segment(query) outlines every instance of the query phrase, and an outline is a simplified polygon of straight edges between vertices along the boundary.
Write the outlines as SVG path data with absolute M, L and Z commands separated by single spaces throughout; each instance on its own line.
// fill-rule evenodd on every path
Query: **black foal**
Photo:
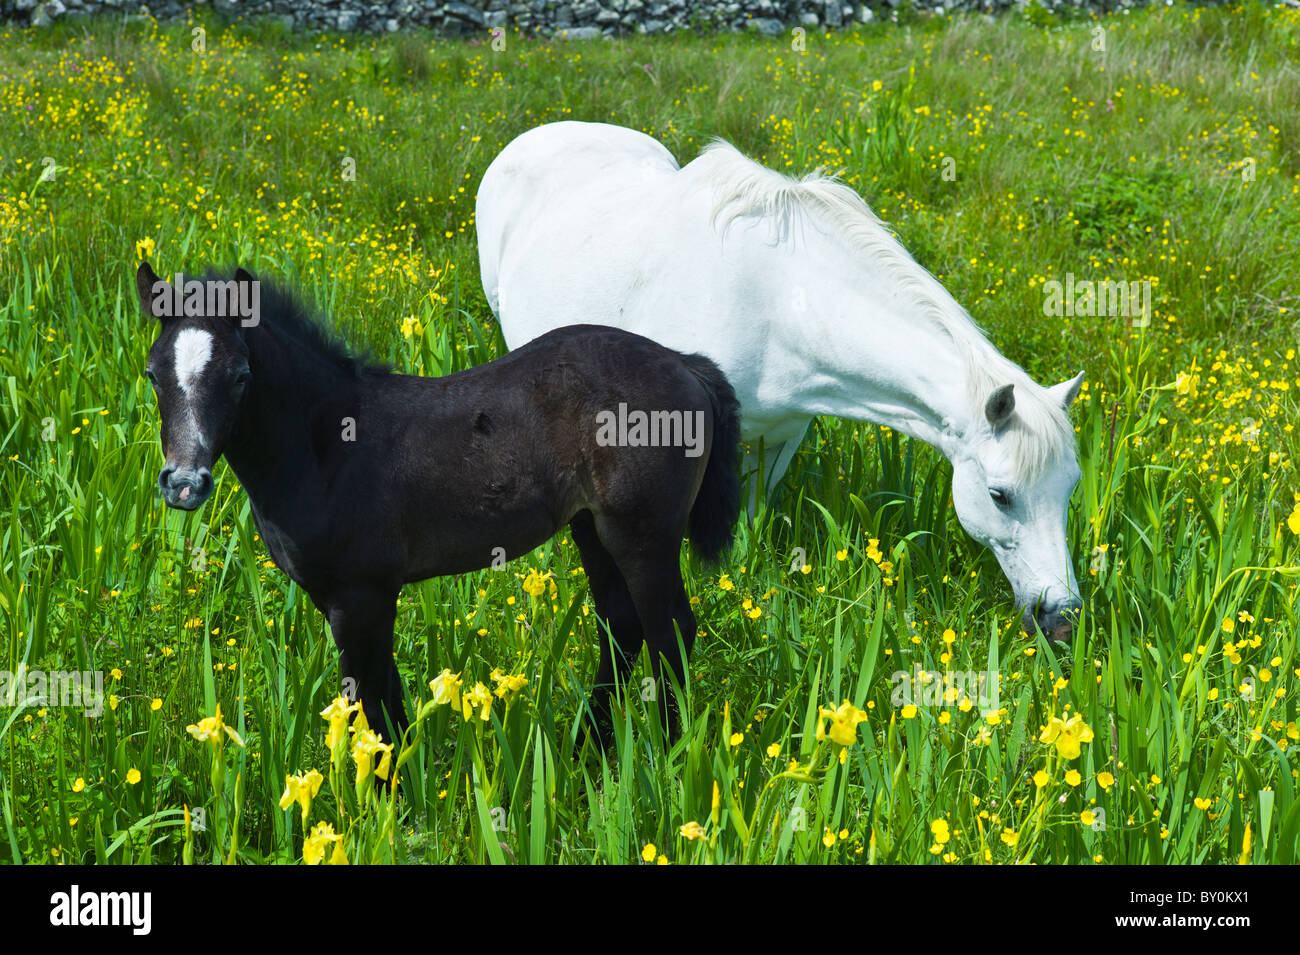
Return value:
M 401 681 L 392 656 L 395 607 L 402 584 L 487 567 L 503 550 L 508 558 L 525 554 L 569 524 L 589 578 L 598 617 L 606 624 L 617 651 L 603 633 L 600 665 L 589 703 L 602 742 L 608 739 L 610 689 L 625 680 L 643 642 L 648 645 L 668 727 L 675 726 L 677 708 L 660 669 L 665 659 L 680 683 L 686 678 L 676 634 L 689 654 L 697 631 L 680 574 L 679 551 L 685 535 L 704 559 L 716 560 L 729 545 L 739 506 L 739 411 L 732 388 L 711 360 L 679 354 L 638 335 L 602 326 L 560 328 L 491 363 L 438 379 L 401 375 L 358 359 L 317 325 L 291 296 L 239 269 L 231 279 L 212 275 L 173 287 L 144 263 L 136 275 L 143 308 L 161 321 L 146 369 L 159 403 L 165 464 L 158 480 L 167 505 L 188 510 L 200 507 L 212 491 L 211 467 L 223 453 L 249 496 L 257 526 L 275 563 L 326 613 L 347 687 L 350 681 L 372 727 L 400 735 L 407 724 Z

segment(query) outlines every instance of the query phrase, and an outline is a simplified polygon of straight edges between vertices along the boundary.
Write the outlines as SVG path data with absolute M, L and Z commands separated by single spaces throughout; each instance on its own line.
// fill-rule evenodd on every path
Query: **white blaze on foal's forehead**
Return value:
M 183 391 L 188 395 L 196 384 L 211 358 L 213 338 L 209 332 L 198 329 L 184 329 L 177 335 L 174 345 L 174 358 L 176 378 Z

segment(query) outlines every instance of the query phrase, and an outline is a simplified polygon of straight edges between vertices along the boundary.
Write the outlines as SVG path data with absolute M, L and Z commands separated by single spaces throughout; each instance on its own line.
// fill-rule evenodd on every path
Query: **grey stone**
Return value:
M 747 23 L 747 28 L 752 31 L 755 31 L 767 36 L 777 36 L 784 33 L 784 26 L 779 19 L 771 18 L 752 18 Z
M 51 0 L 40 5 L 32 16 L 32 25 L 40 27 L 49 26 L 56 19 L 66 13 L 66 6 L 59 0 Z
M 599 38 L 603 35 L 601 28 L 594 26 L 583 26 L 581 27 L 571 27 L 558 29 L 555 34 L 558 38 L 566 40 L 587 40 Z
M 487 27 L 486 17 L 483 12 L 467 3 L 461 2 L 453 2 L 446 5 L 444 12 L 448 16 L 482 27 Z

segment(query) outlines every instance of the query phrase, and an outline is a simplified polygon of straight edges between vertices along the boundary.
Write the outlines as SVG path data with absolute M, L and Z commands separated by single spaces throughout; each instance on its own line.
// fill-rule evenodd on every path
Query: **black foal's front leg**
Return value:
M 343 677 L 343 695 L 353 702 L 360 701 L 369 726 L 387 742 L 399 742 L 408 722 L 404 707 L 401 679 L 393 659 L 393 634 L 397 593 L 382 590 L 355 588 L 335 596 L 331 602 L 328 618 L 332 635 L 341 655 L 340 664 Z

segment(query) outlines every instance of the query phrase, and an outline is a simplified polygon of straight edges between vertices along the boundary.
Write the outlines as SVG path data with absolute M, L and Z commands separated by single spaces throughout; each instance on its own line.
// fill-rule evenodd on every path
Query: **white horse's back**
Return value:
M 617 202 L 619 192 L 648 175 L 674 173 L 679 169 L 676 160 L 659 142 L 640 132 L 611 125 L 566 121 L 536 127 L 516 138 L 493 160 L 480 183 L 476 213 L 482 283 L 491 308 L 500 316 L 498 292 L 502 262 L 524 257 L 537 238 L 548 233 L 562 244 L 567 237 L 547 225 L 562 206 L 593 201 L 592 190 L 613 187 L 611 199 Z M 513 348 L 548 330 L 540 329 L 523 339 L 506 327 L 507 342 Z
M 746 438 L 787 432 L 781 440 L 800 437 L 809 418 L 785 407 L 791 369 L 773 370 L 779 380 L 764 382 L 763 350 L 752 348 L 745 322 L 767 339 L 763 326 L 773 296 L 787 297 L 788 284 L 780 265 L 789 256 L 768 238 L 766 225 L 757 219 L 740 220 L 723 233 L 714 226 L 718 192 L 710 170 L 727 157 L 707 152 L 683 169 L 658 141 L 633 130 L 601 124 L 566 122 L 537 127 L 512 141 L 492 163 L 479 186 L 476 216 L 483 288 L 511 349 L 555 328 L 578 323 L 612 325 L 641 334 L 677 351 L 704 353 L 722 367 L 741 398 Z M 781 178 L 727 148 L 738 161 L 761 174 Z

